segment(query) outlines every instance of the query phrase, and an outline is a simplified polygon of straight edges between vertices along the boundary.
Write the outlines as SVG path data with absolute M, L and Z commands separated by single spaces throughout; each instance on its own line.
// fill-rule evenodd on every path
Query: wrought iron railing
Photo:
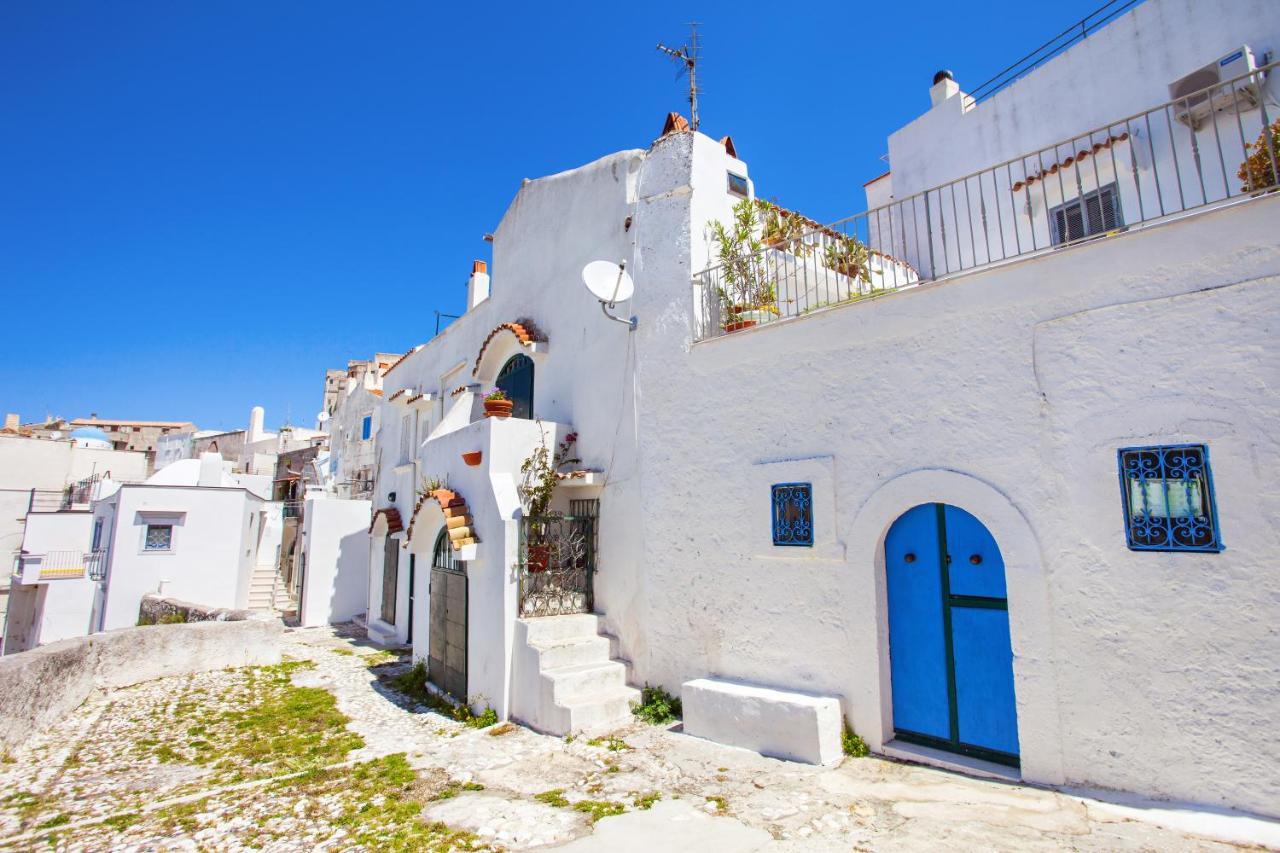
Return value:
M 520 530 L 518 577 L 519 581 L 519 616 L 524 617 L 545 616 L 593 612 L 593 581 L 596 553 L 596 517 L 552 514 L 547 516 L 522 518 Z
M 284 501 L 282 504 L 282 517 L 286 519 L 295 518 L 301 518 L 303 514 L 303 501 Z
M 917 194 L 825 226 L 809 229 L 705 270 L 693 279 L 695 340 L 701 340 L 843 304 L 862 301 L 928 281 L 1107 236 L 1275 190 L 1280 181 L 1277 159 L 1277 109 L 1268 106 L 1267 77 L 1280 63 L 1271 63 L 1254 71 Z

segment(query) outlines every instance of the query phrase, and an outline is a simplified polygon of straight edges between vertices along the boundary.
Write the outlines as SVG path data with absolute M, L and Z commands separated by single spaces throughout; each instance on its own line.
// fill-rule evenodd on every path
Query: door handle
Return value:
M 969 562 L 974 565 L 980 565 L 982 562 L 982 558 L 979 554 L 974 554 L 969 557 Z
M 908 552 L 904 557 L 904 561 L 909 564 L 915 562 L 916 558 L 916 554 Z

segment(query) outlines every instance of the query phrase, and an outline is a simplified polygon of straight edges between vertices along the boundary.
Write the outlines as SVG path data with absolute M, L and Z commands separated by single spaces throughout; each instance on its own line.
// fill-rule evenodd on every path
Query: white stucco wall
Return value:
M 257 521 L 263 501 L 243 489 L 231 487 L 197 488 L 193 487 L 126 485 L 110 498 L 95 504 L 94 514 L 104 518 L 104 527 L 110 531 L 106 602 L 102 631 L 136 624 L 142 595 L 155 593 L 211 607 L 242 608 L 247 606 L 247 579 L 251 573 L 257 541 Z M 172 552 L 144 552 L 142 542 L 148 517 L 159 523 L 175 523 Z
M 888 147 L 894 197 L 901 199 L 1154 107 L 1169 100 L 1168 84 L 1247 44 L 1261 63 L 1264 52 L 1280 50 L 1280 19 L 1271 0 L 1146 0 L 1060 55 L 964 113 L 955 99 L 929 111 L 928 79 L 919 80 L 921 116 L 889 136 Z M 980 80 L 959 80 L 961 91 L 976 86 Z M 1221 122 L 1225 134 L 1235 122 L 1229 113 Z
M 1280 354 L 1273 342 L 1280 306 L 1279 200 L 1271 197 L 1119 238 L 695 345 L 673 320 L 665 340 L 642 352 L 640 431 L 644 486 L 645 654 L 636 656 L 635 679 L 673 687 L 708 674 L 843 698 L 854 727 L 878 750 L 892 735 L 882 557 L 883 534 L 898 515 L 922 501 L 952 502 L 976 514 L 994 533 L 1006 559 L 1024 778 L 1089 784 L 1274 814 L 1280 798 L 1280 752 L 1267 730 L 1280 713 L 1280 647 L 1267 619 L 1280 591 L 1272 565 L 1280 539 L 1280 491 L 1264 472 L 1280 470 L 1280 449 L 1268 425 L 1280 415 Z M 1126 549 L 1114 457 L 1121 445 L 1208 442 L 1227 550 L 1220 554 L 1150 554 Z M 835 509 L 811 554 L 767 544 L 767 481 L 813 480 L 818 501 Z
M 0 435 L 0 489 L 21 489 L 58 490 L 68 484 L 95 474 L 102 475 L 109 472 L 115 480 L 140 481 L 147 476 L 147 456 L 143 452 L 75 447 L 72 442 Z
M 28 648 L 92 632 L 93 618 L 98 600 L 99 584 L 86 577 L 49 579 L 33 586 L 43 587 L 39 595 L 24 595 L 13 599 L 19 608 L 37 608 L 34 613 L 16 612 L 12 615 L 16 623 L 31 626 L 24 642 Z M 36 512 L 27 515 L 22 545 L 24 551 L 33 555 L 47 555 L 53 552 L 87 553 L 91 547 L 93 516 L 89 511 L 69 512 Z M 21 650 L 15 647 L 8 651 Z
M 366 594 L 368 579 L 368 531 L 371 508 L 368 501 L 310 497 L 306 500 L 303 515 L 302 547 L 306 558 L 299 617 L 302 626 L 310 627 L 347 621 L 366 610 Z

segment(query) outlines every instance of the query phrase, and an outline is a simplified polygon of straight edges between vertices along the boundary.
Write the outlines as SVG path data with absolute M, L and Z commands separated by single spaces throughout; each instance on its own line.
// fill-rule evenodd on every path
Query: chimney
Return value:
M 487 263 L 481 260 L 474 260 L 473 269 L 467 285 L 468 291 L 467 308 L 468 312 L 490 297 L 490 277 L 487 272 Z
M 246 443 L 253 443 L 262 440 L 264 432 L 264 408 L 260 406 L 256 406 L 252 408 L 250 418 Z
M 932 107 L 936 107 L 961 92 L 959 86 L 954 79 L 951 71 L 943 69 L 935 73 L 932 87 L 929 89 Z
M 4 421 L 4 429 L 9 431 L 18 432 L 20 425 L 20 418 L 18 413 L 6 413 Z
M 199 458 L 199 469 L 197 487 L 215 487 L 222 485 L 223 458 L 216 452 L 203 452 Z

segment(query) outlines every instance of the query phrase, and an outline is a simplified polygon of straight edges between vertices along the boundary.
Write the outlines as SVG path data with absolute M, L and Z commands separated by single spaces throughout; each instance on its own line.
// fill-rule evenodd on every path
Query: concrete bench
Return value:
M 684 733 L 721 743 L 750 749 L 767 756 L 820 765 L 837 763 L 842 757 L 841 739 L 842 719 L 839 700 L 832 697 L 818 697 L 748 684 L 714 679 L 698 679 L 682 684 Z

